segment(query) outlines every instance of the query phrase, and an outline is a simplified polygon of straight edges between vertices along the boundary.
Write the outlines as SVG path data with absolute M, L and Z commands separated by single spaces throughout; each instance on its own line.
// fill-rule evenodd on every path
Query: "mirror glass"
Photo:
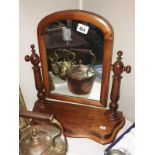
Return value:
M 50 89 L 52 93 L 57 93 L 57 94 L 70 96 L 83 98 L 95 100 L 100 100 L 100 94 L 102 74 L 103 54 L 104 37 L 101 30 L 95 26 L 89 23 L 75 20 L 68 19 L 66 20 L 60 20 L 50 24 L 47 26 L 44 32 L 44 36 L 46 51 L 48 70 L 49 77 Z

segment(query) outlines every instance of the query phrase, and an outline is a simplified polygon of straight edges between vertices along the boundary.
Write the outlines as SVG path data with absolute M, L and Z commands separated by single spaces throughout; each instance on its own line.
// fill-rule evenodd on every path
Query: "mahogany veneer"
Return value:
M 65 131 L 65 135 L 69 137 L 85 137 L 90 138 L 100 143 L 105 144 L 109 143 L 113 141 L 118 131 L 124 126 L 125 120 L 121 112 L 119 112 L 121 119 L 117 121 L 108 121 L 110 120 L 105 117 L 106 110 L 102 108 L 79 105 L 64 103 L 53 101 L 47 101 L 44 108 L 43 112 L 52 114 L 51 113 L 55 115 L 57 120 L 61 122 L 63 125 Z M 41 107 L 40 109 L 37 102 L 34 107 L 33 111 L 40 112 L 42 112 L 42 111 Z M 106 127 L 106 129 L 100 129 L 103 128 Z

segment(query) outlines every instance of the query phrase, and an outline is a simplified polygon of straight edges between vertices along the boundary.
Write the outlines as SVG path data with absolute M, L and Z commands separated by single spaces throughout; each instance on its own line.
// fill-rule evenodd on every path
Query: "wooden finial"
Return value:
M 118 55 L 117 60 L 112 66 L 113 66 L 112 69 L 115 75 L 119 75 L 117 76 L 121 75 L 122 71 L 123 73 L 124 65 L 122 61 L 121 61 L 123 53 L 122 51 L 118 51 L 117 54 Z
M 29 62 L 30 60 L 31 62 L 34 66 L 38 66 L 39 62 L 40 64 L 40 60 L 39 56 L 34 52 L 36 52 L 34 48 L 36 47 L 32 44 L 30 47 L 31 47 L 32 51 L 31 50 L 32 54 L 30 56 L 28 55 L 25 56 L 25 61 Z
M 32 48 L 32 51 L 35 51 L 34 47 L 35 49 L 35 45 L 33 44 L 32 43 L 30 47 Z
M 118 55 L 117 59 L 120 60 L 122 59 L 123 52 L 122 51 L 118 51 L 117 54 Z

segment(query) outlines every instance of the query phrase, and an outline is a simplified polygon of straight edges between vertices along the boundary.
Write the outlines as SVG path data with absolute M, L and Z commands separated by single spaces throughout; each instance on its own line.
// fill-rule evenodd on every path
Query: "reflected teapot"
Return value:
M 56 52 L 54 54 L 55 57 L 54 58 L 50 57 L 48 57 L 50 60 L 50 64 L 52 73 L 57 76 L 59 75 L 59 69 L 58 56 Z
M 54 55 L 55 57 L 53 58 L 49 57 L 49 58 L 51 62 L 51 69 L 53 74 L 60 77 L 61 79 L 66 80 L 66 71 L 71 68 L 72 68 L 73 65 L 75 65 L 75 60 L 74 62 L 75 56 L 76 55 L 72 52 L 70 51 L 72 50 L 62 49 L 56 49 L 58 50 L 62 50 L 63 52 L 64 57 L 62 61 L 58 61 L 59 57 L 56 51 L 55 51 Z
M 90 93 L 91 90 L 95 80 L 96 76 L 96 72 L 94 68 L 90 66 L 81 64 L 81 61 L 80 64 L 76 65 L 75 65 L 70 69 L 67 71 L 67 85 L 70 91 L 75 94 L 82 95 Z
M 67 70 L 73 67 L 73 64 L 74 66 L 76 62 L 74 61 L 75 57 L 75 53 L 71 52 L 70 50 L 66 50 L 66 56 L 65 54 L 66 58 L 62 59 L 64 60 L 58 63 L 60 63 L 59 66 L 59 77 L 64 80 L 66 80 L 66 74 Z

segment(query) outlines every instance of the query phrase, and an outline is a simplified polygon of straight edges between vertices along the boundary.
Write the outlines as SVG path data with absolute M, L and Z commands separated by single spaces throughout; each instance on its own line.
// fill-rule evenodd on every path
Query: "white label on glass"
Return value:
M 89 27 L 80 23 L 79 23 L 77 27 L 77 31 L 81 33 L 86 34 L 88 33 Z

